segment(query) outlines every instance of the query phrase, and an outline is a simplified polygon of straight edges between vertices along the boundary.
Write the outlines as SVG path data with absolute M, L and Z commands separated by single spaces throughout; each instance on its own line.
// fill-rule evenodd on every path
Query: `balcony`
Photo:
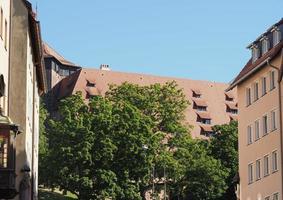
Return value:
M 17 192 L 15 186 L 15 176 L 16 178 L 15 170 L 11 169 L 0 169 L 0 199 L 10 199 L 14 198 L 17 194 Z

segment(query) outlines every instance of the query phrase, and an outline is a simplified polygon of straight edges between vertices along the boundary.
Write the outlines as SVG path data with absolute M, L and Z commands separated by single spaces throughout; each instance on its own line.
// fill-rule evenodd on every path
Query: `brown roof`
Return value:
M 203 119 L 211 119 L 211 117 L 209 113 L 207 112 L 196 112 L 199 117 Z
M 75 66 L 79 67 L 79 66 L 67 60 L 62 56 L 46 43 L 43 43 L 44 55 L 46 57 L 53 57 L 59 62 L 63 65 L 70 66 Z
M 282 50 L 283 46 L 283 39 L 281 42 L 271 49 L 265 54 L 258 59 L 257 59 L 253 64 L 251 58 L 248 62 L 238 75 L 233 81 L 227 90 L 233 89 L 234 87 L 243 81 L 252 74 L 259 69 L 262 65 L 263 64 L 267 62 L 267 60 L 269 60 L 273 58 Z
M 206 100 L 195 98 L 194 97 L 193 102 L 198 106 L 203 107 L 207 107 L 207 103 L 204 101 Z
M 212 132 L 213 130 L 211 125 L 200 125 L 201 129 L 204 131 L 208 132 Z
M 169 81 L 176 81 L 179 87 L 183 89 L 184 93 L 191 104 L 185 112 L 186 122 L 194 127 L 191 131 L 192 137 L 205 137 L 200 135 L 201 128 L 197 122 L 197 116 L 193 107 L 192 103 L 195 99 L 199 104 L 199 100 L 203 101 L 202 99 L 192 98 L 191 94 L 193 89 L 197 87 L 202 92 L 202 96 L 205 101 L 205 105 L 209 106 L 209 117 L 212 118 L 213 125 L 229 123 L 230 119 L 229 115 L 226 111 L 225 96 L 225 90 L 229 84 L 212 82 L 168 77 L 164 77 L 133 73 L 128 73 L 111 71 L 107 71 L 96 69 L 85 69 L 83 68 L 63 80 L 56 85 L 56 92 L 55 92 L 57 99 L 61 99 L 65 97 L 80 91 L 83 97 L 87 99 L 87 81 L 95 83 L 94 93 L 99 92 L 103 96 L 109 87 L 109 84 L 114 84 L 119 85 L 124 82 L 127 82 L 142 85 L 147 85 L 157 83 L 163 84 Z M 231 91 L 237 101 L 236 89 Z
M 37 79 L 38 81 L 39 92 L 41 93 L 45 93 L 47 88 L 46 76 L 45 71 L 45 66 L 43 61 L 42 40 L 41 36 L 40 23 L 36 18 L 36 14 L 33 12 L 31 3 L 26 0 L 21 1 L 23 2 L 28 11 L 29 29 L 30 29 L 32 50 L 35 62 Z
M 237 107 L 237 103 L 230 102 L 226 102 L 226 105 L 231 109 L 239 109 Z
M 234 94 L 233 96 L 232 92 L 226 92 L 225 95 L 227 95 L 228 98 L 233 99 L 234 99 Z
M 193 92 L 197 95 L 201 95 L 201 91 L 198 89 L 192 89 Z

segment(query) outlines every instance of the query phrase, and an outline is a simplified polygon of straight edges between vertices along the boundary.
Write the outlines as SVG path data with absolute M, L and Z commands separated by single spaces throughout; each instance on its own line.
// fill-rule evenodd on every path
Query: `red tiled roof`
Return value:
M 203 107 L 207 107 L 207 103 L 203 100 L 202 99 L 194 98 L 193 100 L 196 105 L 199 106 Z
M 62 56 L 46 43 L 43 43 L 44 56 L 47 57 L 53 57 L 59 62 L 63 65 L 72 66 L 77 66 L 77 67 L 79 66 L 67 60 Z
M 258 59 L 257 59 L 253 64 L 251 58 L 242 70 L 234 80 L 231 84 L 227 90 L 229 90 L 233 88 L 240 83 L 245 80 L 248 76 L 252 74 L 252 72 L 256 71 L 258 67 L 260 67 L 262 63 L 263 63 L 269 59 L 271 59 L 275 57 L 281 51 L 283 47 L 283 39 L 281 42 L 271 49 L 265 54 Z
M 209 113 L 207 112 L 196 112 L 199 117 L 203 119 L 211 119 L 211 117 Z
M 226 102 L 226 105 L 231 109 L 237 109 L 237 104 L 235 103 L 230 102 Z
M 192 89 L 193 92 L 197 95 L 201 95 L 201 91 L 198 89 Z
M 201 129 L 204 131 L 208 132 L 212 132 L 213 130 L 211 125 L 200 125 Z

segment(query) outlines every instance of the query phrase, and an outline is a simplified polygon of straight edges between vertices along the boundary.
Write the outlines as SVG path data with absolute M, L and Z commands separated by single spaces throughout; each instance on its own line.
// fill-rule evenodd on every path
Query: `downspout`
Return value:
M 33 99 L 32 108 L 33 112 L 32 119 L 32 168 L 31 166 L 32 170 L 32 182 L 31 186 L 32 198 L 30 199 L 34 200 L 35 191 L 34 190 L 34 183 L 35 179 L 34 174 L 35 176 L 34 172 L 35 168 L 34 169 L 35 157 L 34 159 L 35 153 L 35 147 L 34 149 L 35 143 L 35 111 L 35 94 L 36 86 L 35 88 L 36 80 L 36 65 L 34 65 L 33 70 Z
M 281 90 L 280 77 L 280 72 L 279 68 L 278 68 L 270 63 L 268 59 L 267 64 L 278 72 L 278 81 L 277 79 L 278 87 L 278 92 L 279 108 L 279 118 L 280 122 L 279 123 L 280 142 L 281 160 L 281 185 L 282 189 L 281 193 L 283 190 L 283 174 L 282 176 L 283 170 L 283 161 L 282 157 L 283 153 L 283 149 L 282 132 L 282 109 L 281 94 Z M 282 61 L 281 62 L 283 61 L 283 50 L 281 56 Z

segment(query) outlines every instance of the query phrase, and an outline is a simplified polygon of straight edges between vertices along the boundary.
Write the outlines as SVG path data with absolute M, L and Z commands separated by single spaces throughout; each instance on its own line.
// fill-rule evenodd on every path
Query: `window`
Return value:
M 0 168 L 7 168 L 8 166 L 8 162 L 7 164 L 8 158 L 8 149 L 9 143 L 8 145 L 9 141 L 8 134 L 0 134 Z
M 248 182 L 250 185 L 253 181 L 253 164 L 249 164 L 248 167 Z
M 211 124 L 211 119 L 201 119 L 201 123 L 206 124 Z
M 270 90 L 274 89 L 275 87 L 275 71 L 271 71 L 270 74 Z
M 266 114 L 264 117 L 263 115 L 262 121 L 263 135 L 269 134 L 268 133 L 268 118 Z
M 274 30 L 273 35 L 273 46 L 277 45 L 280 41 L 281 39 L 281 33 L 279 29 L 275 29 L 277 30 Z
M 260 54 L 259 48 L 257 46 L 253 46 L 255 47 L 252 47 L 252 62 L 254 62 L 259 58 Z
M 274 110 L 272 111 L 271 112 L 271 131 L 273 131 L 277 129 L 276 118 L 276 111 Z
M 273 193 L 273 200 L 279 200 L 279 193 L 275 193 L 274 195 Z
M 248 88 L 246 90 L 246 104 L 248 107 L 251 103 L 251 90 L 252 89 Z
M 3 40 L 3 10 L 1 7 L 0 16 L 0 36 Z
M 262 54 L 265 54 L 269 49 L 269 41 L 267 37 L 265 37 L 262 41 L 262 47 L 261 45 L 262 49 Z
M 7 24 L 7 20 L 5 20 L 5 31 L 4 42 L 4 46 L 7 51 L 7 30 L 8 32 L 7 28 L 8 30 Z
M 264 157 L 264 176 L 270 175 L 269 174 L 269 156 L 267 155 L 265 156 Z
M 258 119 L 256 122 L 255 120 L 255 129 L 254 127 L 255 131 L 255 140 L 258 140 L 260 137 L 260 123 Z
M 253 87 L 254 91 L 254 101 L 258 100 L 259 97 L 258 92 L 258 83 L 254 83 Z
M 263 199 L 265 200 L 270 200 L 270 196 L 268 196 Z
M 264 96 L 265 95 L 267 91 L 266 84 L 266 77 L 262 77 L 261 81 L 262 91 L 262 96 Z
M 260 160 L 257 160 L 256 163 L 256 180 L 262 179 L 261 178 L 261 173 Z
M 278 156 L 277 151 L 273 151 L 275 152 L 272 152 L 272 172 L 274 172 L 278 170 Z
M 250 144 L 252 143 L 252 128 L 250 124 L 247 128 L 247 136 L 248 140 L 247 138 L 248 144 Z

